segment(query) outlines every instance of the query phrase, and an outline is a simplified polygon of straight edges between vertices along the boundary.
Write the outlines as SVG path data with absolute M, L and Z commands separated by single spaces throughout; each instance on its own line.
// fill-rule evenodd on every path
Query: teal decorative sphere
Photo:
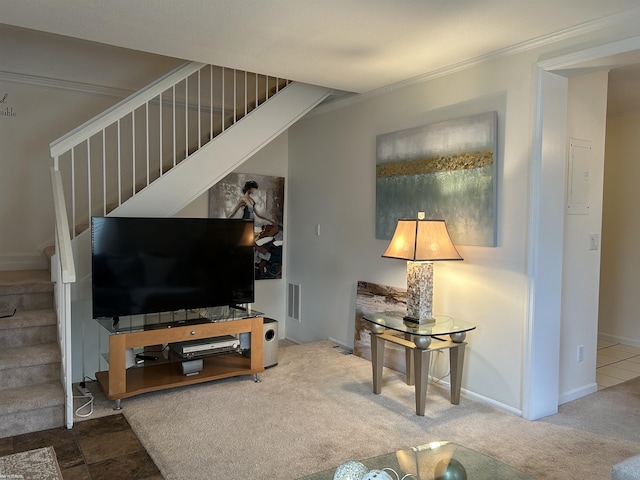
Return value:
M 467 480 L 467 475 L 464 466 L 458 461 L 452 458 L 453 459 L 444 459 L 437 463 L 434 473 L 434 480 Z

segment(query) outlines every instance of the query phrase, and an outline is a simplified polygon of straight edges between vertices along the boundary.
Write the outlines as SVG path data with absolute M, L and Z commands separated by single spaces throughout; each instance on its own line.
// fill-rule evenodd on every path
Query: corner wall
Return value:
M 640 129 L 640 111 L 624 115 L 608 118 L 606 138 L 604 189 L 604 204 L 602 242 L 602 264 L 600 284 L 599 334 L 601 339 L 640 347 L 640 302 L 638 298 L 640 254 L 637 247 L 640 243 L 640 223 L 638 219 L 637 207 L 640 202 L 640 190 L 637 183 L 640 173 L 640 137 L 637 133 Z
M 600 247 L 592 249 L 590 235 L 597 235 L 598 244 L 602 229 L 602 206 L 608 71 L 604 71 L 570 78 L 568 84 L 567 145 L 567 170 L 571 164 L 569 146 L 570 139 L 588 141 L 590 146 L 588 172 L 588 178 L 584 177 L 579 165 L 575 171 L 579 184 L 588 185 L 588 212 L 572 214 L 565 201 L 562 295 L 562 322 L 560 332 L 560 382 L 559 391 L 561 404 L 597 390 L 595 379 L 598 320 L 598 300 L 600 269 Z M 566 197 L 569 197 L 571 172 L 567 171 Z M 578 347 L 582 347 L 583 359 L 578 358 Z

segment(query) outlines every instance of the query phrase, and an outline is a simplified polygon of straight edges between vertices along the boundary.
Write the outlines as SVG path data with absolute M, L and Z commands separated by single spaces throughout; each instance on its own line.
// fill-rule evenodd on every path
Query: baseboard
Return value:
M 45 257 L 41 254 L 28 255 L 28 254 L 21 255 L 15 254 L 17 255 L 0 255 L 0 271 L 21 270 L 40 270 L 47 269 L 48 267 Z
M 522 411 L 489 398 L 475 393 L 462 388 L 460 392 L 483 403 L 487 404 L 504 411 L 520 417 L 522 416 Z M 347 344 L 332 337 L 328 337 L 328 341 L 336 344 L 346 349 L 353 351 L 353 346 Z M 438 384 L 443 386 L 450 391 L 450 383 L 444 380 L 439 380 Z M 435 380 L 433 377 L 429 376 L 429 381 L 432 382 Z
M 522 417 L 522 411 L 520 410 L 489 398 L 466 389 L 462 388 L 460 393 L 465 395 L 481 402 L 492 406 L 496 408 L 506 412 L 517 416 Z M 450 383 L 442 380 L 438 383 L 444 386 L 450 391 Z
M 633 339 L 621 336 L 606 334 L 602 333 L 598 333 L 598 340 L 611 342 L 616 343 L 620 343 L 626 345 L 637 347 L 640 347 L 640 339 Z
M 599 389 L 596 383 L 592 383 L 582 387 L 574 389 L 566 393 L 560 395 L 559 401 L 559 405 L 567 403 L 595 392 Z
M 353 346 L 347 344 L 332 337 L 328 337 L 328 341 L 336 344 L 343 348 L 352 352 L 353 350 Z

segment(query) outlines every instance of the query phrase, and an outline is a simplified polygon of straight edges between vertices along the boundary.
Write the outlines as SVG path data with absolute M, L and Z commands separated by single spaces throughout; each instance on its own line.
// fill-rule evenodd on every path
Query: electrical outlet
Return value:
M 577 348 L 577 362 L 580 363 L 584 361 L 584 347 L 583 345 L 579 345 Z

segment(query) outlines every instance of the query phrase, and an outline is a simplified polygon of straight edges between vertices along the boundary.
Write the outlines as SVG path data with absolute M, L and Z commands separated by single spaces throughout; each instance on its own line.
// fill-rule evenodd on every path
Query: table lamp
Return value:
M 419 324 L 435 323 L 432 310 L 433 292 L 433 262 L 445 260 L 463 260 L 453 243 L 448 232 L 444 220 L 424 220 L 424 213 L 420 212 L 417 219 L 399 219 L 393 236 L 390 243 L 382 257 L 407 260 L 407 314 L 404 320 Z

